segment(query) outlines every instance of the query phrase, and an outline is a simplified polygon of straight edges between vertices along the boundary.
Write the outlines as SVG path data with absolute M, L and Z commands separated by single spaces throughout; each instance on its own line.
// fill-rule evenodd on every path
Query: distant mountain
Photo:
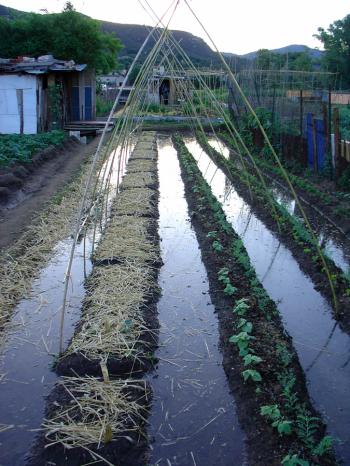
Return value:
M 124 24 L 101 21 L 103 31 L 114 34 L 120 39 L 124 46 L 119 56 L 119 61 L 131 61 L 141 46 L 149 32 L 150 28 L 149 26 L 129 24 Z M 190 58 L 194 64 L 204 66 L 209 66 L 212 64 L 218 64 L 218 56 L 208 45 L 204 40 L 188 32 L 175 30 L 171 30 L 173 36 Z M 146 54 L 155 43 L 155 39 L 152 39 L 148 47 L 146 47 Z
M 271 52 L 281 54 L 294 53 L 298 53 L 307 52 L 313 58 L 320 59 L 323 53 L 323 52 L 317 49 L 314 49 L 307 46 L 303 45 L 292 44 L 284 47 L 270 50 Z M 257 54 L 257 50 L 240 56 L 241 57 L 249 59 L 255 59 Z
M 143 25 L 115 23 L 106 21 L 100 21 L 103 31 L 117 36 L 121 41 L 124 47 L 119 55 L 118 60 L 123 67 L 127 68 L 131 63 L 149 32 L 150 27 Z M 188 32 L 176 30 L 172 31 L 174 37 L 184 50 L 194 64 L 201 67 L 220 66 L 220 61 L 216 52 L 214 52 L 204 40 Z M 236 71 L 252 65 L 252 61 L 256 56 L 257 50 L 243 55 L 239 55 L 234 53 L 222 53 L 226 59 Z M 273 52 L 282 54 L 300 52 L 308 52 L 312 58 L 319 59 L 323 52 L 303 45 L 294 45 L 296 44 L 272 50 Z M 0 15 L 11 19 L 28 13 L 0 5 Z M 154 44 L 154 38 L 145 50 L 144 57 Z

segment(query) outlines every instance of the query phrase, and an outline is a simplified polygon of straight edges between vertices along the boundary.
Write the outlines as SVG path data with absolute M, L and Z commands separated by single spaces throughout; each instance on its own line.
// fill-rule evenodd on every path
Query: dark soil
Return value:
M 147 446 L 146 438 L 143 434 L 145 427 L 145 422 L 141 426 L 139 420 L 134 420 L 130 419 L 130 423 L 118 439 L 106 444 L 102 442 L 99 448 L 97 444 L 93 445 L 89 445 L 89 449 L 101 456 L 111 463 L 116 466 L 143 466 L 148 463 L 146 458 Z M 29 466 L 59 466 L 63 465 L 76 466 L 80 466 L 86 464 L 91 464 L 92 458 L 91 454 L 86 450 L 80 447 L 69 449 L 65 449 L 62 445 L 58 444 L 47 447 L 48 442 L 44 435 L 40 434 L 30 453 L 26 464 Z M 47 419 L 54 418 L 57 411 L 57 403 L 62 406 L 68 406 L 71 399 L 64 388 L 60 385 L 57 385 L 47 398 L 47 405 L 45 415 Z M 129 387 L 126 389 L 131 401 L 137 400 L 146 413 L 149 409 L 151 401 L 151 391 L 147 386 L 147 396 L 140 398 L 140 394 Z M 134 426 L 133 422 L 137 423 L 142 434 L 132 431 Z M 101 460 L 92 464 L 107 464 Z M 79 420 L 79 411 L 76 415 L 76 420 Z M 129 439 L 125 438 L 126 435 Z
M 82 164 L 96 149 L 99 138 L 95 138 L 89 145 L 83 145 L 73 139 L 69 139 L 58 147 L 48 148 L 34 156 L 32 163 L 16 164 L 5 169 L 0 169 L 0 248 L 5 248 L 21 236 L 27 226 L 33 219 L 46 205 L 51 198 L 55 194 L 74 178 Z
M 250 288 L 244 269 L 231 257 L 233 234 L 220 235 L 219 240 L 225 249 L 219 254 L 215 253 L 212 247 L 212 239 L 207 237 L 208 232 L 220 230 L 209 209 L 198 209 L 201 194 L 193 191 L 194 179 L 188 179 L 180 158 L 180 162 L 186 197 L 190 209 L 192 222 L 201 249 L 201 253 L 208 275 L 211 299 L 218 313 L 220 336 L 220 344 L 223 354 L 223 365 L 236 401 L 239 420 L 247 436 L 247 446 L 249 464 L 259 466 L 281 465 L 281 459 L 291 451 L 299 452 L 301 448 L 301 440 L 294 434 L 287 436 L 280 436 L 260 414 L 260 406 L 267 404 L 276 403 L 283 406 L 284 402 L 281 393 L 281 387 L 277 380 L 277 375 L 281 368 L 281 362 L 276 357 L 276 343 L 283 343 L 293 357 L 290 366 L 296 377 L 296 383 L 293 389 L 298 395 L 300 403 L 304 403 L 311 415 L 319 417 L 313 408 L 307 392 L 305 377 L 292 344 L 292 340 L 283 327 L 280 317 L 273 302 L 269 302 L 270 320 L 263 316 L 254 297 L 250 295 Z M 262 390 L 259 396 L 256 392 L 257 385 L 251 382 L 243 382 L 242 371 L 246 369 L 235 345 L 229 342 L 229 338 L 234 332 L 235 317 L 232 311 L 233 299 L 224 294 L 222 285 L 218 279 L 218 271 L 226 266 L 230 271 L 231 282 L 238 290 L 235 299 L 248 296 L 250 304 L 249 319 L 253 324 L 255 339 L 253 345 L 256 355 L 260 354 L 264 361 L 258 368 L 263 379 L 260 386 Z M 336 464 L 333 458 L 316 459 L 315 464 L 331 465 Z M 325 434 L 325 427 L 320 425 L 319 437 Z

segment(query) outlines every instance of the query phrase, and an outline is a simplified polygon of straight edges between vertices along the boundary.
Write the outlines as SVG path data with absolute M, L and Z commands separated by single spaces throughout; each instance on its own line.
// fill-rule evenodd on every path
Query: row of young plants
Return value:
M 8 135 L 0 135 L 0 167 L 5 167 L 13 164 L 17 162 L 24 163 L 30 163 L 34 154 L 51 146 L 55 146 L 60 144 L 66 139 L 66 132 L 59 130 L 54 130 L 50 132 L 31 135 L 16 134 Z
M 296 174 L 293 174 L 289 169 L 288 175 L 294 187 L 295 187 L 303 194 L 307 196 L 310 200 L 318 203 L 327 211 L 327 215 L 333 216 L 335 222 L 339 221 L 339 217 L 346 216 L 350 217 L 350 207 L 338 202 L 342 199 L 337 196 L 331 194 L 320 189 L 316 184 L 309 180 Z M 262 158 L 259 154 L 255 154 L 256 150 L 255 146 L 250 146 L 251 152 L 258 167 L 271 173 L 284 183 L 285 181 L 281 169 L 273 163 L 273 161 L 269 160 L 269 153 Z M 227 132 L 220 132 L 219 136 L 232 150 L 235 146 L 234 141 Z
M 95 463 L 132 465 L 145 465 L 147 442 L 145 433 L 146 419 L 150 408 L 151 390 L 148 382 L 142 380 L 142 374 L 152 366 L 153 354 L 157 340 L 156 301 L 158 297 L 157 275 L 160 264 L 159 238 L 157 233 L 158 201 L 157 151 L 154 144 L 155 133 L 142 135 L 130 158 L 130 167 L 112 204 L 110 217 L 98 246 L 93 255 L 93 271 L 84 283 L 87 291 L 83 302 L 81 319 L 66 350 L 57 361 L 55 369 L 61 377 L 49 397 L 42 429 L 43 434 L 34 447 L 29 464 L 33 466 L 41 464 L 62 464 L 77 465 Z M 143 171 L 146 162 L 149 172 Z M 151 179 L 153 187 L 147 187 Z
M 225 369 L 234 392 L 238 407 L 238 413 L 241 423 L 247 432 L 250 461 L 255 464 L 281 464 L 285 466 L 320 464 L 335 464 L 332 452 L 332 438 L 324 435 L 325 429 L 323 422 L 315 412 L 308 397 L 303 374 L 290 338 L 284 330 L 278 310 L 259 281 L 241 240 L 227 220 L 219 202 L 212 193 L 210 187 L 204 179 L 194 159 L 179 136 L 174 136 L 173 141 L 178 153 L 187 197 L 193 222 L 201 247 L 203 259 L 207 267 L 213 301 L 219 308 L 220 332 L 226 338 L 223 348 L 227 363 Z M 241 380 L 236 386 L 238 373 Z
M 202 148 L 219 168 L 233 181 L 238 193 L 244 197 L 248 202 L 252 203 L 259 216 L 263 218 L 281 239 L 290 243 L 293 254 L 298 260 L 303 269 L 317 284 L 323 294 L 332 300 L 334 315 L 346 331 L 350 331 L 350 316 L 348 311 L 350 304 L 350 276 L 337 267 L 331 258 L 329 258 L 323 250 L 323 255 L 328 268 L 337 299 L 336 305 L 331 292 L 331 286 L 318 250 L 317 244 L 311 234 L 300 220 L 289 213 L 287 209 L 276 201 L 270 191 L 266 188 L 258 177 L 250 171 L 244 171 L 238 168 L 232 160 L 227 159 L 209 144 L 207 138 L 202 134 L 197 133 L 197 139 Z

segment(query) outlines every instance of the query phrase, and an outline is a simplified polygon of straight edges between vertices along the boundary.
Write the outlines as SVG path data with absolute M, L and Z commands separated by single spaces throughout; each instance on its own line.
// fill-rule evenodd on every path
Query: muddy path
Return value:
M 9 194 L 0 204 L 0 249 L 7 247 L 21 236 L 26 227 L 33 219 L 60 190 L 76 176 L 82 165 L 96 150 L 99 138 L 95 138 L 87 145 L 83 145 L 73 140 L 66 141 L 61 148 L 52 149 L 51 153 L 32 164 L 18 164 L 10 170 L 1 169 L 6 178 L 11 173 L 12 182 L 16 178 L 16 184 L 11 185 Z

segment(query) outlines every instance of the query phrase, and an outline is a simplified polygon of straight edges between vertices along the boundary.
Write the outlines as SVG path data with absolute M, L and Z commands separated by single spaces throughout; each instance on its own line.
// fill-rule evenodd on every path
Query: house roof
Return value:
M 0 58 L 0 74 L 9 73 L 18 73 L 39 74 L 43 74 L 51 72 L 72 72 L 76 71 L 81 72 L 88 66 L 85 64 L 77 64 L 72 60 L 67 61 L 56 59 L 51 55 L 45 55 L 37 58 L 25 57 L 19 57 L 15 59 L 6 59 Z

